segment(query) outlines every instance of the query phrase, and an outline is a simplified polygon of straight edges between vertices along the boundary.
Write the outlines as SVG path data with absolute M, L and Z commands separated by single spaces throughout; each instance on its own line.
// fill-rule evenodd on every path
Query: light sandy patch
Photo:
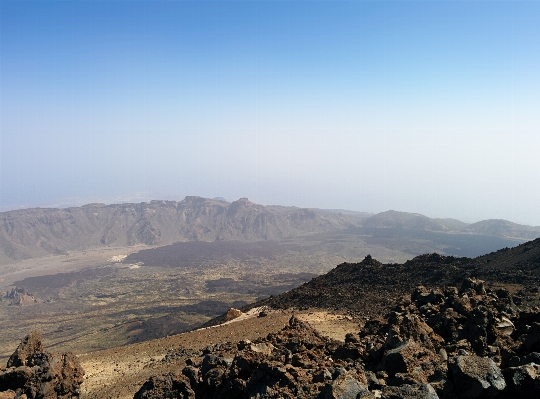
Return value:
M 337 314 L 322 310 L 315 311 L 303 311 L 295 315 L 300 320 L 308 323 L 309 324 L 322 335 L 340 341 L 344 341 L 347 333 L 357 334 L 360 329 L 360 325 L 347 315 Z
M 246 320 L 251 318 L 258 317 L 259 313 L 263 310 L 268 311 L 265 307 L 258 307 L 250 309 L 248 312 L 243 313 L 238 317 L 234 319 L 225 322 L 219 325 L 207 327 L 205 328 L 213 328 L 226 325 Z M 272 312 L 274 311 L 269 311 Z
M 45 257 L 26 260 L 6 265 L 0 265 L 0 289 L 13 285 L 14 281 L 23 280 L 29 277 L 35 277 L 75 271 L 90 267 L 103 266 L 110 262 L 110 258 L 123 257 L 143 249 L 148 249 L 158 247 L 156 246 L 148 246 L 141 244 L 129 247 L 116 247 L 94 248 L 82 251 L 71 252 L 66 255 L 53 255 Z
M 124 260 L 128 256 L 125 254 L 121 254 L 123 255 L 117 255 L 113 256 L 108 260 L 109 262 L 118 263 Z

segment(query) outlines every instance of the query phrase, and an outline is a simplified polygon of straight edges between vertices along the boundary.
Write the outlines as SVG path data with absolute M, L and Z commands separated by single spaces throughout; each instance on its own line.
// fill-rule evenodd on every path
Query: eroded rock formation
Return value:
M 23 339 L 21 343 L 9 359 L 7 364 L 7 368 L 0 370 L 0 398 L 5 399 L 19 398 L 38 399 L 65 399 L 78 398 L 81 384 L 83 380 L 84 372 L 77 358 L 72 353 L 56 354 L 44 352 L 40 332 L 32 332 Z

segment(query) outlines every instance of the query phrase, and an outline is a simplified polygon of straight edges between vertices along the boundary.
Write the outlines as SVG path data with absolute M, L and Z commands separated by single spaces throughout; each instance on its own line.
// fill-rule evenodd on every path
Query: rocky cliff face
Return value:
M 292 318 L 288 326 L 279 332 L 252 342 L 226 343 L 208 348 L 188 361 L 187 367 L 168 374 L 150 378 L 135 395 L 134 399 L 183 398 L 313 398 L 325 399 L 384 398 L 460 399 L 469 398 L 540 398 L 540 312 L 536 309 L 519 309 L 512 300 L 510 293 L 503 289 L 493 290 L 488 288 L 482 280 L 466 278 L 460 288 L 450 287 L 429 290 L 422 286 L 415 288 L 410 296 L 399 301 L 385 317 L 369 319 L 358 333 L 348 335 L 344 343 L 323 337 L 308 325 Z M 174 350 L 167 355 L 174 357 Z
M 182 201 L 153 201 L 148 203 L 111 205 L 91 204 L 81 207 L 62 209 L 47 209 L 37 208 L 0 213 L 0 264 L 29 258 L 63 253 L 70 251 L 110 245 L 123 246 L 138 244 L 163 245 L 179 241 L 193 241 L 236 240 L 245 241 L 276 240 L 310 233 L 330 231 L 346 228 L 359 223 L 360 218 L 355 216 L 329 213 L 291 207 L 262 206 L 251 202 L 246 198 L 230 203 L 198 197 L 187 197 Z

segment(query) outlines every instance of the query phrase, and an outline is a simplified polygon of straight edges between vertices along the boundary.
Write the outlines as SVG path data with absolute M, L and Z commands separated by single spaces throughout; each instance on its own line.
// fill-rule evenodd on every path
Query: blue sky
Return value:
M 156 199 L 182 199 L 185 195 L 220 196 L 233 200 L 244 196 L 261 203 L 380 212 L 390 209 L 471 220 L 499 218 L 540 226 L 540 12 L 539 1 L 433 1 L 242 1 L 166 1 L 0 1 L 0 209 L 24 207 Z

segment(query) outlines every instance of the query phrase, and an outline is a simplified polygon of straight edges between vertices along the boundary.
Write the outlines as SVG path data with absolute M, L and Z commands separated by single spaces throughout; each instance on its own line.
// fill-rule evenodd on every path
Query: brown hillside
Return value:
M 34 208 L 0 213 L 0 265 L 20 260 L 103 246 L 129 246 L 137 244 L 164 245 L 180 241 L 201 241 L 232 240 L 245 241 L 276 240 L 312 233 L 340 230 L 359 224 L 360 217 L 291 207 L 265 206 L 253 203 L 245 198 L 230 203 L 198 197 L 187 197 L 182 201 L 152 201 L 148 203 L 107 205 L 99 204 L 90 204 L 80 207 L 60 209 Z

